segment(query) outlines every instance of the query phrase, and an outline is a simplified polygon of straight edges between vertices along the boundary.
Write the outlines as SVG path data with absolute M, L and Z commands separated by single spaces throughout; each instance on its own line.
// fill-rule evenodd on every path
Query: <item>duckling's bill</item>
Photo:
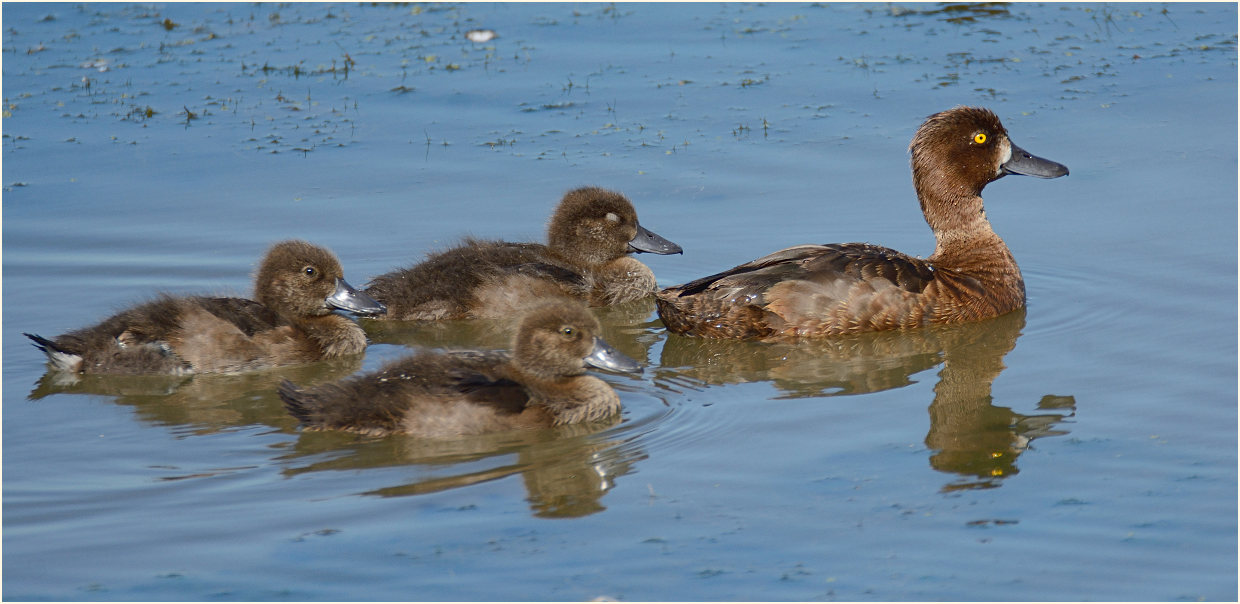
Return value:
M 683 249 L 678 245 L 654 233 L 639 224 L 637 225 L 637 233 L 632 240 L 628 243 L 630 251 L 635 252 L 645 252 L 663 255 L 678 254 L 682 253 Z
M 627 373 L 641 373 L 643 369 L 641 365 L 635 360 L 614 349 L 601 338 L 595 336 L 593 350 L 584 360 L 588 365 L 602 369 Z
M 367 294 L 354 288 L 343 279 L 337 277 L 335 291 L 324 301 L 329 305 L 327 306 L 363 315 L 372 315 L 385 314 L 387 310 L 385 306 Z

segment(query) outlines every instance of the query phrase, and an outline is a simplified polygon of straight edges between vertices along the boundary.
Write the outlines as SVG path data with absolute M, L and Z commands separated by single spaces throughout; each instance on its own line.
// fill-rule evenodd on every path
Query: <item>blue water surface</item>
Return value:
M 23 600 L 1225 600 L 1237 599 L 1237 17 L 1235 4 L 8 4 L 3 6 L 3 598 Z M 540 241 L 552 207 L 567 189 L 592 184 L 625 192 L 645 226 L 685 247 L 684 256 L 642 256 L 664 286 L 681 283 L 794 244 L 867 241 L 924 256 L 934 249 L 909 181 L 907 142 L 926 115 L 961 104 L 991 107 L 1020 147 L 1071 167 L 1066 179 L 1003 178 L 985 188 L 988 216 L 1023 268 L 1029 309 L 977 325 L 786 344 L 704 341 L 666 334 L 648 301 L 599 311 L 609 342 L 649 365 L 642 377 L 605 375 L 625 403 L 624 421 L 601 430 L 509 435 L 447 443 L 299 431 L 273 391 L 281 378 L 315 384 L 376 367 L 416 346 L 506 346 L 488 326 L 364 324 L 373 342 L 363 359 L 243 376 L 75 380 L 51 375 L 23 331 L 50 336 L 90 324 L 160 291 L 248 295 L 256 260 L 271 242 L 297 236 L 331 247 L 355 285 L 471 235 Z M 465 33 L 481 28 L 499 36 L 475 43 Z

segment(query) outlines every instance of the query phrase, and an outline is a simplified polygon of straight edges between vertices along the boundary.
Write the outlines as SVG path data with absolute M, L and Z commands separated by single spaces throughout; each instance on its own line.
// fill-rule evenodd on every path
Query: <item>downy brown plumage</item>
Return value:
M 365 314 L 384 312 L 382 305 L 347 284 L 337 258 L 327 249 L 301 241 L 291 240 L 275 244 L 267 252 L 255 276 L 255 300 L 223 297 L 159 295 L 156 299 L 121 312 L 92 327 L 80 329 L 49 339 L 26 333 L 48 357 L 49 363 L 55 370 L 86 373 L 143 374 L 233 373 L 363 353 L 367 342 L 363 330 L 350 319 L 331 313 L 334 308 Z

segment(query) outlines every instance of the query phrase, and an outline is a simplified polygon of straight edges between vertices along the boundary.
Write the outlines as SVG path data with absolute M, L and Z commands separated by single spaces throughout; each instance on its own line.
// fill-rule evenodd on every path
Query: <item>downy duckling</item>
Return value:
M 682 253 L 681 247 L 640 226 L 633 204 L 621 194 L 594 187 L 584 187 L 566 193 L 549 223 L 547 245 L 467 238 L 461 245 L 428 256 L 426 260 L 412 267 L 387 273 L 372 280 L 365 291 L 388 307 L 388 313 L 382 318 L 398 320 L 441 320 L 511 317 L 549 297 L 570 296 L 593 306 L 613 305 L 643 298 L 656 292 L 656 280 L 650 268 L 629 255 L 638 251 L 660 254 Z
M 384 306 L 345 282 L 339 261 L 329 250 L 303 241 L 289 240 L 271 246 L 255 276 L 255 300 L 225 297 L 159 295 L 157 299 L 118 313 L 94 326 L 74 331 L 49 339 L 26 333 L 47 356 L 52 369 L 69 372 L 108 374 L 166 374 L 233 373 L 360 354 L 366 347 L 365 333 L 353 320 L 332 313 L 334 308 L 362 314 L 384 313 Z
M 285 380 L 278 392 L 289 412 L 309 430 L 342 430 L 371 435 L 405 434 L 429 439 L 602 421 L 621 412 L 620 398 L 604 380 L 585 374 L 586 365 L 618 371 L 641 372 L 639 363 L 613 350 L 598 335 L 601 325 L 580 302 L 562 298 L 538 306 L 521 319 L 511 351 L 423 351 L 389 364 L 378 371 L 304 390 Z

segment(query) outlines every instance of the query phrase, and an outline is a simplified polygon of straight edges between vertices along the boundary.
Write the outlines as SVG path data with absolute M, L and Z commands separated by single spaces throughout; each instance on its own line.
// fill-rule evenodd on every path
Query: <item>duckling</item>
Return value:
M 520 320 L 511 351 L 424 351 L 391 363 L 377 371 L 311 389 L 301 389 L 287 380 L 277 389 L 288 411 L 310 430 L 336 429 L 371 435 L 403 434 L 426 438 L 438 438 L 603 421 L 615 416 L 622 410 L 618 395 L 601 379 L 585 374 L 586 365 L 623 372 L 641 372 L 640 364 L 609 347 L 599 336 L 600 324 L 579 301 L 563 298 L 538 305 Z
M 595 187 L 582 187 L 566 193 L 549 222 L 547 245 L 466 238 L 461 245 L 429 255 L 422 263 L 374 278 L 365 291 L 388 306 L 388 312 L 383 318 L 401 320 L 436 320 L 513 317 L 547 297 L 570 296 L 594 306 L 618 304 L 650 296 L 656 291 L 655 277 L 648 267 L 628 254 L 632 253 L 681 254 L 681 247 L 641 226 L 632 203 L 621 194 Z
M 1068 174 L 1068 167 L 1027 153 L 1012 142 L 996 114 L 984 108 L 958 107 L 929 116 L 917 131 L 910 145 L 913 182 L 926 220 L 937 239 L 934 253 L 925 260 L 868 243 L 853 243 L 794 246 L 716 274 L 656 293 L 657 311 L 669 332 L 717 338 L 773 338 L 832 335 L 974 321 L 998 316 L 1024 306 L 1026 297 L 1022 275 L 1009 249 L 992 228 L 985 215 L 981 193 L 985 185 L 1010 173 L 1053 179 Z
M 255 300 L 225 297 L 160 295 L 154 300 L 116 314 L 93 327 L 84 328 L 49 339 L 26 333 L 57 371 L 99 374 L 165 374 L 234 373 L 359 354 L 365 350 L 366 338 L 361 328 L 348 318 L 331 313 L 336 308 L 364 315 L 385 312 L 384 306 L 345 282 L 339 260 L 327 249 L 297 239 L 277 243 L 268 250 L 255 276 Z

